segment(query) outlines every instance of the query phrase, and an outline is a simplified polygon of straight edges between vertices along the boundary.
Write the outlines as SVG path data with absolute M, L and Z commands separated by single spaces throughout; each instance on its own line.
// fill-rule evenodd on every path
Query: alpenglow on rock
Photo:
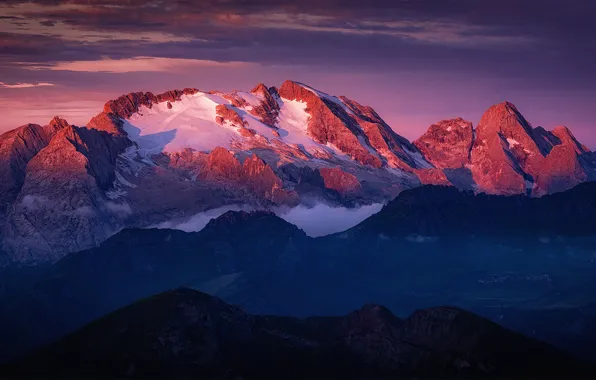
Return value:
M 46 126 L 26 125 L 0 135 L 0 173 L 3 187 L 0 220 L 2 248 L 12 260 L 21 263 L 54 262 L 69 253 L 94 246 L 124 227 L 147 227 L 171 220 L 188 218 L 203 211 L 229 205 L 259 209 L 322 202 L 332 206 L 353 207 L 389 201 L 403 190 L 426 184 L 452 185 L 458 188 L 497 194 L 528 194 L 535 196 L 566 190 L 579 183 L 596 179 L 596 159 L 594 153 L 577 141 L 569 129 L 559 126 L 551 132 L 531 126 L 512 103 L 506 102 L 490 107 L 474 130 L 472 123 L 460 118 L 438 122 L 413 143 L 398 134 L 400 126 L 389 126 L 374 109 L 342 96 L 333 96 L 298 82 L 286 81 L 278 88 L 259 84 L 250 92 L 235 91 L 227 93 L 189 88 L 159 94 L 136 92 L 108 101 L 101 112 L 90 120 L 85 127 L 73 126 L 57 117 Z

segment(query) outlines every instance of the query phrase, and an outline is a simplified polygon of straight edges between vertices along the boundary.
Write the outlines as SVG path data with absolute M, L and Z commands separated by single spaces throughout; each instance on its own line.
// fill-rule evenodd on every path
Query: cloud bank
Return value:
M 290 209 L 277 209 L 273 210 L 277 216 L 296 226 L 304 231 L 308 236 L 317 237 L 344 231 L 358 224 L 370 216 L 380 211 L 384 204 L 374 204 L 355 208 L 333 207 L 323 204 L 318 204 L 313 207 L 309 207 L 301 205 Z M 150 227 L 154 228 L 171 229 L 176 229 L 188 232 L 197 232 L 203 229 L 207 225 L 210 220 L 218 217 L 228 211 L 254 211 L 249 207 L 243 207 L 235 205 L 229 205 L 199 213 L 189 218 L 167 221 Z
M 275 210 L 276 214 L 288 222 L 297 226 L 306 232 L 306 234 L 312 237 L 316 237 L 344 231 L 358 224 L 367 218 L 381 210 L 384 204 L 375 204 L 354 208 L 333 207 L 323 204 L 318 204 L 313 207 L 308 207 L 301 205 L 288 210 Z

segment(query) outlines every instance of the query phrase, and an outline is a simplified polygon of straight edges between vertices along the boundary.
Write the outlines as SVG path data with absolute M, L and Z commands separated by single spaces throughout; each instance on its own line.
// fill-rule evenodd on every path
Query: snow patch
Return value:
M 106 192 L 106 195 L 109 199 L 114 200 L 115 200 L 127 194 L 127 192 L 119 188 L 116 188 L 112 190 Z
M 415 176 L 414 174 L 406 172 L 405 170 L 399 168 L 395 168 L 387 166 L 384 169 L 393 175 L 397 176 L 398 177 L 406 179 L 410 179 Z
M 340 99 L 336 97 L 315 89 L 309 86 L 302 83 L 296 82 L 297 84 L 318 96 L 319 98 L 327 100 L 332 102 L 344 109 L 348 114 L 353 115 L 355 115 L 354 114 L 351 109 L 344 104 Z
M 119 183 L 127 187 L 131 188 L 135 188 L 138 186 L 127 181 L 118 171 L 115 171 L 116 179 Z
M 410 151 L 408 148 L 406 151 L 411 158 L 413 159 L 416 164 L 417 168 L 432 168 L 432 165 L 424 158 L 420 152 L 414 151 Z
M 235 127 L 227 126 L 222 126 L 216 123 L 216 106 L 220 104 L 229 104 L 227 100 L 219 96 L 199 92 L 198 94 L 181 96 L 181 100 L 171 103 L 172 109 L 167 108 L 167 102 L 155 104 L 150 108 L 142 107 L 138 113 L 132 115 L 124 125 L 124 129 L 132 140 L 136 142 L 139 147 L 141 156 L 148 158 L 155 154 L 165 151 L 179 151 L 188 147 L 200 151 L 209 151 L 218 146 L 229 148 L 232 140 L 241 138 Z
M 371 154 L 379 158 L 380 158 L 377 152 L 368 144 L 363 136 L 357 136 L 358 140 L 362 146 L 366 148 L 369 152 Z
M 518 141 L 512 138 L 508 138 L 506 139 L 509 145 L 509 147 L 513 147 L 520 144 Z
M 299 146 L 311 154 L 317 151 L 326 151 L 333 154 L 333 150 L 326 146 L 315 142 L 308 134 L 308 123 L 310 119 L 310 114 L 306 111 L 307 103 L 295 100 L 290 100 L 281 98 L 281 102 L 277 125 L 278 127 L 279 139 L 283 142 L 287 144 Z
M 261 100 L 258 97 L 251 93 L 243 92 L 237 92 L 238 97 L 239 96 L 247 102 L 250 106 L 254 107 L 260 105 Z

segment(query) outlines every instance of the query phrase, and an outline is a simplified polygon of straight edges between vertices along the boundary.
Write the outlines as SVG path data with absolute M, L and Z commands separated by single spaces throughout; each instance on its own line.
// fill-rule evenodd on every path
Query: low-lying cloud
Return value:
M 278 216 L 304 230 L 306 234 L 312 237 L 316 237 L 344 231 L 358 224 L 372 215 L 380 211 L 383 205 L 379 203 L 355 208 L 333 207 L 323 204 L 318 204 L 312 207 L 300 205 L 288 210 L 277 210 L 275 211 Z
M 163 222 L 153 226 L 154 228 L 173 229 L 181 230 L 187 232 L 197 232 L 203 229 L 207 225 L 210 220 L 218 217 L 228 211 L 249 211 L 247 208 L 235 205 L 231 205 L 213 209 L 212 209 L 196 214 L 189 218 L 175 220 Z
M 334 207 L 323 204 L 318 204 L 312 207 L 301 205 L 290 209 L 280 208 L 273 210 L 277 216 L 296 226 L 304 231 L 308 236 L 317 237 L 344 231 L 358 224 L 370 216 L 380 211 L 384 204 L 373 204 L 356 208 Z M 189 218 L 185 218 L 163 222 L 153 226 L 154 228 L 171 229 L 176 229 L 188 232 L 197 232 L 201 230 L 208 224 L 210 220 L 218 217 L 228 211 L 254 211 L 254 209 L 246 206 L 230 205 L 218 208 L 209 210 L 196 214 Z

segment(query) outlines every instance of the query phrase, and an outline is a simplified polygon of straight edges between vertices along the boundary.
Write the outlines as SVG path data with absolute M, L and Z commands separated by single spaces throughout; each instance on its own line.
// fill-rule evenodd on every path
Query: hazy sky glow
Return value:
M 27 122 L 46 123 L 56 114 L 83 126 L 108 100 L 132 91 L 163 91 L 175 88 L 196 87 L 202 90 L 249 90 L 259 82 L 279 86 L 284 79 L 298 80 L 335 95 L 344 95 L 374 107 L 397 132 L 411 139 L 418 137 L 431 123 L 458 115 L 477 123 L 483 111 L 492 104 L 506 100 L 513 102 L 534 126 L 568 125 L 582 142 L 596 149 L 596 76 L 593 63 L 596 58 L 596 2 L 591 0 L 389 0 L 385 1 L 337 0 L 275 1 L 271 0 L 89 1 L 82 0 L 21 2 L 8 0 L 0 4 L 0 130 L 7 130 Z

